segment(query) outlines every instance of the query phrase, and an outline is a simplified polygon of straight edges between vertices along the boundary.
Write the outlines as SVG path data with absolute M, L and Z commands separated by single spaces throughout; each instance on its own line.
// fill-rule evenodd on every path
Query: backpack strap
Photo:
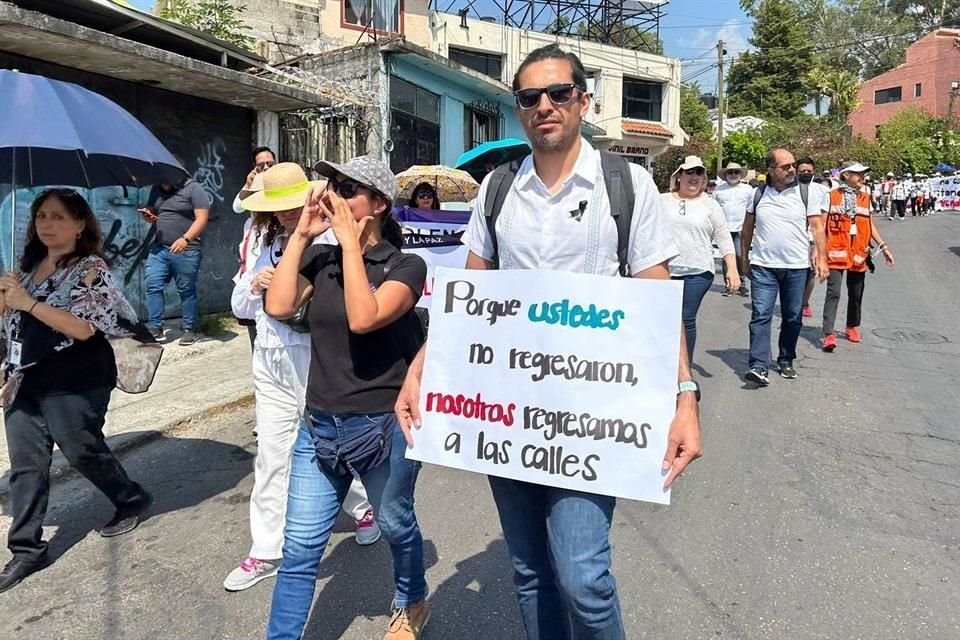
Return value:
M 635 204 L 635 195 L 633 181 L 629 163 L 624 157 L 605 151 L 601 151 L 601 165 L 610 207 L 610 212 L 614 219 L 617 230 L 617 253 L 619 264 L 619 272 L 622 277 L 629 277 L 628 252 L 633 211 Z
M 508 194 L 524 157 L 498 167 L 492 173 L 485 195 L 483 216 L 484 215 L 493 247 L 493 255 L 491 259 L 493 269 L 499 269 L 499 263 L 498 242 L 495 225 Z
M 766 187 L 766 183 L 764 182 L 755 190 L 753 198 L 753 213 L 756 217 L 757 213 L 757 207 L 765 191 Z

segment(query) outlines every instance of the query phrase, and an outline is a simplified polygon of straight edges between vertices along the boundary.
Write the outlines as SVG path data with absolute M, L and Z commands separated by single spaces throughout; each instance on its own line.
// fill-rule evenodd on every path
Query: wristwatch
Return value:
M 687 380 L 678 383 L 678 391 L 677 393 L 678 397 L 681 393 L 688 392 L 694 392 L 697 401 L 699 402 L 701 398 L 701 393 L 699 384 L 693 380 Z

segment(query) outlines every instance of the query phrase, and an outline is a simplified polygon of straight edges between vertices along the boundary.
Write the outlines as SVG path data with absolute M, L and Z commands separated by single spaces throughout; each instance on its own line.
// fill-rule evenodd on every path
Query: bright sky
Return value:
M 747 48 L 750 31 L 750 19 L 741 11 L 738 0 L 673 0 L 664 9 L 666 15 L 661 21 L 661 37 L 665 44 L 666 55 L 683 59 L 683 81 L 692 80 L 698 82 L 704 91 L 712 91 L 716 83 L 716 68 L 706 68 L 716 62 L 716 41 L 724 39 L 729 56 L 734 56 Z M 481 13 L 496 14 L 495 4 L 489 0 L 481 0 L 476 6 Z M 154 4 L 154 0 L 126 0 L 135 6 L 147 10 Z M 454 0 L 442 0 L 440 6 L 445 7 Z

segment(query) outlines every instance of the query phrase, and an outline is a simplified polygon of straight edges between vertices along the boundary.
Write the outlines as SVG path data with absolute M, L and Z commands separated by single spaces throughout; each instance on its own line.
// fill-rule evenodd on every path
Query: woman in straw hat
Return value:
M 687 156 L 685 160 L 673 173 L 670 180 L 671 192 L 662 195 L 665 210 L 672 224 L 674 241 L 681 253 L 669 263 L 670 277 L 683 281 L 682 317 L 685 331 L 688 355 L 692 363 L 696 336 L 696 316 L 703 298 L 713 282 L 715 271 L 712 242 L 716 243 L 727 268 L 725 277 L 727 290 L 738 291 L 741 283 L 736 264 L 734 248 L 722 208 L 715 200 L 704 194 L 707 180 L 705 166 L 699 157 Z
M 273 275 L 265 300 L 266 312 L 276 318 L 290 318 L 310 299 L 307 316 L 312 346 L 305 416 L 295 444 L 289 485 L 283 558 L 273 596 L 267 636 L 271 640 L 300 638 L 312 603 L 319 563 L 347 488 L 354 477 L 361 478 L 393 556 L 395 584 L 393 611 L 385 640 L 417 640 L 428 619 L 422 537 L 414 510 L 414 487 L 421 464 L 405 458 L 405 441 L 392 410 L 409 365 L 424 340 L 414 308 L 423 290 L 427 267 L 419 256 L 399 253 L 403 235 L 389 210 L 397 194 L 396 178 L 381 160 L 360 156 L 342 165 L 320 161 L 314 169 L 329 180 L 326 187 L 313 186 L 300 176 L 277 188 L 277 195 L 297 193 L 297 203 L 307 202 Z M 331 228 L 339 245 L 315 245 L 312 241 Z
M 275 195 L 276 189 L 292 181 L 303 182 L 307 178 L 297 164 L 285 163 L 271 168 L 254 178 L 254 187 L 242 202 L 255 215 L 250 231 L 242 247 L 241 266 L 232 296 L 232 308 L 235 316 L 255 319 L 257 327 L 252 366 L 255 389 L 258 445 L 250 505 L 250 525 L 252 544 L 249 554 L 224 580 L 224 588 L 229 591 L 240 591 L 276 574 L 282 557 L 283 531 L 292 454 L 305 404 L 305 393 L 310 356 L 310 339 L 301 326 L 273 319 L 264 313 L 262 300 L 291 233 L 296 227 L 306 196 L 305 188 L 297 197 Z M 381 536 L 362 485 L 355 481 L 348 493 L 343 509 L 357 521 L 356 540 L 361 545 L 373 544 Z M 263 193 L 262 197 L 250 199 L 254 193 Z

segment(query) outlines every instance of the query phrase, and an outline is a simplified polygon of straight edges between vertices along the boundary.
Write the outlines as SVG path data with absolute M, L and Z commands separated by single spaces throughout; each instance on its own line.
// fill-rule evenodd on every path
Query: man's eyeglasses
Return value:
M 563 83 L 561 84 L 554 84 L 544 88 L 531 88 L 518 90 L 514 93 L 516 102 L 520 108 L 525 110 L 534 108 L 539 104 L 541 96 L 546 93 L 553 104 L 558 105 L 563 105 L 568 103 L 572 100 L 575 91 L 579 89 L 574 83 Z
M 780 165 L 776 165 L 773 167 L 783 171 L 787 171 L 798 166 L 796 162 L 793 163 L 791 163 Z
M 275 165 L 275 161 L 268 161 L 257 164 L 256 169 L 259 173 L 265 171 Z
M 705 175 L 705 169 L 702 167 L 697 167 L 683 170 L 683 175 L 696 175 L 701 176 Z
M 336 193 L 345 199 L 349 199 L 355 196 L 360 187 L 366 187 L 363 184 L 351 178 L 346 179 L 341 181 L 334 178 L 330 178 L 327 185 L 330 190 Z

